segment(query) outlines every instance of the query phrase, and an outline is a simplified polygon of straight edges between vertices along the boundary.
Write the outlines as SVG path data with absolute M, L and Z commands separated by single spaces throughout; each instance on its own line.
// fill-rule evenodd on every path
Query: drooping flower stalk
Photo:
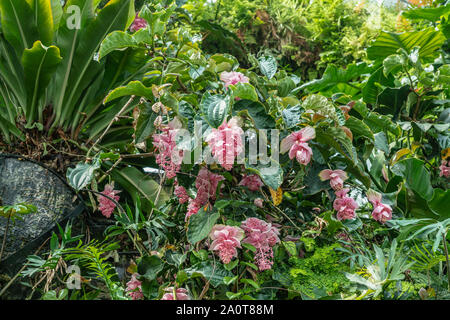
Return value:
M 289 158 L 292 159 L 296 158 L 299 163 L 303 165 L 307 165 L 310 161 L 313 153 L 307 142 L 308 141 L 315 138 L 315 129 L 312 127 L 306 127 L 302 129 L 289 135 L 289 136 L 282 140 L 280 148 L 280 151 L 282 154 L 289 151 Z
M 209 236 L 212 241 L 210 245 L 210 250 L 217 251 L 222 262 L 226 264 L 230 263 L 233 258 L 237 256 L 237 248 L 241 248 L 240 242 L 244 237 L 244 232 L 240 227 L 228 226 L 219 224 L 214 226 L 209 235 Z
M 392 219 L 392 210 L 390 206 L 382 203 L 382 198 L 381 194 L 371 189 L 367 192 L 367 197 L 370 202 L 371 202 L 373 206 L 372 217 L 376 220 L 382 223 L 384 223 L 387 221 Z

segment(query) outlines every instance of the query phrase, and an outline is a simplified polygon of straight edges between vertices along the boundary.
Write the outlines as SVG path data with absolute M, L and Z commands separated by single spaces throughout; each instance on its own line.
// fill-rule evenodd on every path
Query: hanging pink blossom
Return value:
M 130 297 L 134 300 L 139 300 L 144 298 L 144 296 L 142 292 L 142 288 L 141 286 L 142 284 L 136 277 L 140 275 L 136 273 L 134 274 L 133 274 L 131 279 L 128 283 L 127 281 L 127 286 L 126 291 Z
M 342 170 L 335 170 L 325 169 L 327 170 L 322 170 L 319 174 L 321 181 L 330 180 L 330 184 L 333 189 L 335 190 L 339 190 L 343 188 L 344 181 L 348 179 L 346 172 Z
M 306 165 L 310 162 L 312 155 L 312 150 L 306 142 L 314 138 L 315 138 L 315 129 L 312 127 L 306 127 L 302 129 L 289 135 L 289 136 L 282 140 L 280 148 L 280 152 L 283 153 L 287 152 L 289 149 L 289 158 L 291 159 L 296 158 L 300 164 Z
M 187 293 L 187 290 L 183 288 L 179 288 L 175 290 L 175 298 L 177 299 L 174 299 L 174 289 L 173 287 L 169 287 L 164 290 L 166 292 L 163 296 L 161 300 L 189 300 L 189 297 Z
M 382 223 L 392 219 L 392 210 L 390 206 L 385 204 L 381 203 L 382 197 L 380 193 L 376 192 L 373 190 L 369 189 L 367 193 L 367 197 L 368 199 L 372 204 L 374 208 L 372 213 L 372 217 L 376 220 Z
M 223 176 L 210 172 L 206 167 L 202 167 L 199 172 L 196 179 L 195 184 L 197 191 L 197 196 L 193 199 L 189 199 L 188 212 L 187 210 L 186 219 L 192 215 L 197 213 L 199 209 L 205 205 L 211 200 L 216 200 L 216 192 L 219 182 L 225 179 Z
M 271 224 L 257 218 L 248 218 L 240 224 L 245 233 L 246 237 L 243 241 L 244 243 L 248 243 L 254 246 L 257 250 L 255 254 L 255 261 L 258 266 L 260 271 L 270 269 L 273 263 L 273 252 L 272 248 L 275 244 L 279 242 L 279 231 L 276 227 Z
M 219 224 L 214 226 L 209 235 L 212 241 L 210 246 L 210 250 L 218 251 L 220 259 L 223 263 L 228 264 L 233 258 L 237 256 L 237 248 L 241 248 L 240 242 L 244 237 L 244 232 L 241 228 L 237 227 L 229 226 Z
M 254 201 L 254 205 L 260 208 L 263 208 L 264 204 L 263 206 L 263 202 L 264 202 L 262 198 L 256 198 Z
M 99 209 L 104 216 L 108 218 L 110 218 L 116 207 L 115 203 L 109 199 L 103 196 L 97 194 L 97 198 L 99 203 Z M 122 191 L 114 190 L 112 185 L 108 184 L 105 187 L 103 192 L 100 192 L 104 195 L 108 196 L 116 201 L 118 201 L 120 198 L 117 194 L 121 192 Z
M 147 24 L 146 20 L 138 17 L 138 13 L 137 12 L 135 19 L 130 27 L 130 31 L 134 32 L 146 27 L 147 25 Z
M 351 198 L 347 196 L 348 190 L 350 189 L 346 188 L 340 190 L 336 191 L 336 198 L 333 204 L 333 208 L 337 211 L 337 219 L 340 220 L 350 219 L 354 219 L 356 215 L 355 211 L 358 207 L 357 203 Z
M 183 150 L 179 150 L 176 145 L 176 140 L 177 130 L 181 128 L 181 122 L 176 118 L 166 126 L 161 128 L 162 133 L 158 134 L 153 134 L 153 144 L 157 150 L 156 163 L 160 165 L 166 172 L 167 178 L 173 178 L 180 169 L 183 156 Z
M 238 124 L 238 118 L 233 118 L 229 121 L 224 120 L 224 122 L 217 129 L 213 128 L 211 132 L 206 139 L 214 157 L 226 170 L 230 171 L 233 166 L 235 158 L 243 151 L 243 145 L 242 136 L 244 133 L 242 129 Z
M 239 184 L 239 186 L 243 186 L 248 187 L 249 190 L 252 191 L 257 191 L 264 185 L 259 176 L 255 174 L 250 174 L 252 175 L 244 175 L 242 179 Z
M 177 185 L 176 185 L 174 189 L 174 193 L 178 199 L 179 203 L 182 204 L 188 202 L 190 198 L 186 190 L 183 186 Z
M 234 85 L 238 83 L 249 83 L 249 78 L 242 74 L 243 73 L 233 71 L 231 72 L 227 72 L 225 71 L 220 74 L 220 80 L 223 81 L 226 88 L 230 85 Z
M 450 160 L 442 160 L 440 167 L 439 166 L 440 171 L 439 175 L 440 177 L 444 177 L 446 178 L 450 177 L 450 167 L 446 165 L 450 165 Z

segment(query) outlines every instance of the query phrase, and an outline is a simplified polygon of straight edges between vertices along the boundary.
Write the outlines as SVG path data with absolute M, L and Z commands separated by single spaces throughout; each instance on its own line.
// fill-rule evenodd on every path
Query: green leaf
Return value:
M 277 70 L 277 63 L 276 59 L 272 56 L 263 56 L 258 59 L 260 69 L 262 74 L 268 78 L 270 80 L 276 74 Z
M 255 281 L 251 279 L 244 278 L 240 280 L 240 283 L 248 284 L 255 288 L 255 289 L 259 289 L 260 288 L 259 284 L 255 282 Z
M 55 46 L 45 47 L 40 41 L 36 41 L 31 49 L 25 49 L 22 57 L 22 61 L 25 77 L 25 84 L 27 92 L 27 104 L 26 113 L 28 124 L 31 124 L 34 120 L 37 114 L 37 105 L 40 98 L 44 93 L 52 77 L 62 60 L 59 49 Z
M 137 269 L 139 274 L 145 278 L 145 279 L 150 281 L 156 278 L 157 274 L 162 271 L 164 267 L 164 263 L 163 262 L 158 256 L 154 255 L 150 256 L 145 256 L 141 258 L 137 261 Z
M 246 111 L 253 121 L 256 128 L 259 129 L 270 129 L 275 128 L 275 121 L 273 117 L 269 115 L 264 107 L 260 102 L 247 100 L 243 99 L 236 102 L 233 106 L 233 115 L 237 114 L 241 114 Z
M 289 129 L 295 127 L 300 121 L 301 116 L 303 112 L 304 111 L 300 105 L 296 105 L 298 106 L 289 107 L 283 110 L 282 111 L 282 117 L 287 129 Z
M 280 165 L 276 160 L 270 159 L 270 161 L 267 165 L 259 164 L 255 165 L 251 164 L 246 160 L 245 166 L 247 170 L 251 171 L 255 173 L 260 176 L 263 182 L 268 186 L 274 190 L 277 190 L 281 185 L 283 181 L 283 171 Z
M 351 116 L 345 121 L 345 126 L 351 130 L 354 138 L 356 139 L 360 137 L 362 137 L 366 138 L 370 141 L 374 142 L 374 135 L 370 128 L 363 121 L 356 118 L 352 116 Z
M 68 182 L 74 189 L 78 191 L 88 185 L 92 180 L 94 176 L 95 171 L 100 168 L 100 160 L 94 159 L 92 163 L 78 163 L 75 168 L 69 168 L 67 171 L 67 178 Z
M 187 232 L 187 236 L 189 243 L 194 244 L 204 239 L 208 236 L 220 215 L 218 212 L 210 213 L 202 208 L 196 214 L 192 215 L 189 219 L 189 223 Z
M 112 171 L 111 175 L 114 181 L 118 182 L 132 197 L 135 203 L 137 198 L 140 195 L 144 197 L 148 201 L 149 201 L 157 206 L 159 206 L 170 199 L 169 195 L 167 193 L 164 189 L 161 189 L 159 195 L 158 202 L 155 202 L 158 192 L 160 185 L 148 175 L 144 173 L 138 169 L 134 167 L 126 167 L 119 170 L 117 169 Z
M 228 86 L 232 89 L 233 95 L 235 97 L 237 97 L 241 99 L 245 99 L 253 101 L 258 101 L 258 96 L 255 89 L 251 84 L 247 83 L 237 83 L 236 85 L 232 85 Z
M 395 73 L 395 72 L 400 69 L 405 65 L 405 60 L 403 56 L 402 55 L 394 54 L 395 55 L 391 55 L 384 59 L 383 64 L 383 72 L 386 78 L 389 74 Z
M 150 103 L 146 102 L 139 105 L 139 116 L 137 120 L 135 131 L 135 143 L 138 144 L 146 140 L 151 134 L 154 130 L 154 122 L 158 114 L 153 111 Z
M 216 94 L 218 95 L 212 95 L 207 91 L 203 96 L 200 103 L 200 107 L 205 117 L 205 119 L 211 127 L 218 128 L 222 124 L 230 110 L 230 97 L 222 95 Z
M 367 55 L 370 60 L 379 60 L 384 59 L 392 54 L 396 54 L 398 49 L 403 49 L 407 52 L 409 52 L 415 47 L 420 47 L 419 55 L 423 59 L 432 57 L 442 45 L 445 40 L 445 36 L 439 31 L 435 31 L 432 27 L 425 30 L 401 33 L 386 32 L 382 32 L 373 44 L 367 50 Z
M 384 73 L 384 67 L 382 66 L 375 70 L 371 75 L 367 81 L 366 85 L 363 87 L 362 91 L 363 97 L 363 101 L 367 103 L 376 104 L 377 102 L 379 93 L 384 89 L 379 86 L 389 86 L 394 87 L 394 78 L 392 74 L 389 74 L 387 78 Z
M 233 273 L 225 269 L 221 263 L 210 261 L 203 261 L 196 264 L 189 268 L 184 270 L 190 278 L 194 278 L 200 276 L 206 279 L 205 280 L 210 282 L 213 287 L 216 287 L 224 283 L 225 278 L 228 277 L 227 279 L 234 276 Z
M 54 27 L 54 22 L 52 12 L 52 0 L 25 0 L 30 3 L 33 14 L 34 21 L 37 27 L 39 35 L 39 39 L 43 44 L 47 46 L 51 45 L 54 35 L 55 30 Z
M 31 47 L 34 42 L 38 39 L 38 32 L 35 24 L 29 22 L 33 16 L 33 12 L 27 1 L 7 0 L 0 0 L 0 11 L 2 32 L 5 38 L 11 45 L 14 49 L 18 57 L 21 57 L 24 50 Z
M 144 97 L 150 100 L 154 98 L 151 87 L 146 87 L 142 82 L 138 81 L 130 81 L 127 85 L 116 88 L 109 93 L 106 97 L 104 101 L 105 104 L 115 99 L 125 96 L 129 96 L 136 95 L 134 96 Z
M 138 48 L 139 46 L 137 42 L 132 35 L 126 32 L 120 31 L 114 31 L 106 36 L 104 40 L 102 41 L 99 52 L 99 60 L 100 60 L 113 51 L 118 50 L 123 50 L 130 47 L 134 48 Z
M 450 212 L 449 208 L 450 200 L 450 189 L 443 190 L 438 188 L 437 187 L 434 191 L 433 197 L 428 203 L 430 209 L 438 215 L 439 215 L 439 219 L 437 220 L 444 220 L 450 218 Z
M 288 253 L 292 256 L 297 256 L 297 249 L 295 243 L 296 242 L 290 241 L 282 241 L 282 243 Z
M 412 20 L 422 20 L 422 19 L 434 22 L 438 21 L 441 17 L 449 14 L 450 12 L 450 4 L 446 4 L 448 5 L 431 8 L 417 8 L 404 11 L 402 14 L 405 17 Z
M 344 69 L 331 64 L 328 65 L 321 79 L 314 80 L 304 84 L 300 86 L 300 89 L 308 89 L 309 92 L 314 92 L 325 91 L 331 89 L 339 84 L 347 85 L 353 80 L 355 80 L 365 73 L 368 73 L 370 70 L 366 63 L 360 63 L 358 64 L 350 64 Z
M 389 107 L 389 109 L 382 109 L 388 111 L 383 113 L 393 114 L 393 119 L 395 122 L 398 118 L 403 107 L 404 107 L 410 92 L 410 85 L 406 85 L 400 88 L 388 88 L 384 89 L 381 93 L 378 98 L 378 103 Z
M 393 173 L 404 178 L 406 187 L 414 191 L 418 194 L 424 199 L 428 201 L 432 199 L 433 195 L 433 189 L 431 185 L 430 178 L 430 173 L 426 169 L 423 161 L 414 158 L 410 158 L 397 162 L 391 169 Z

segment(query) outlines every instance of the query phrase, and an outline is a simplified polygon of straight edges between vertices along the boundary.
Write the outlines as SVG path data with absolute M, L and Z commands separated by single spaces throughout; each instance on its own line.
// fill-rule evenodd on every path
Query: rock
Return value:
M 5 250 L 2 260 L 5 260 L 10 257 L 20 255 L 20 251 L 29 251 L 30 248 L 35 250 L 44 239 L 42 238 L 59 223 L 72 214 L 80 212 L 80 201 L 74 201 L 76 195 L 63 179 L 50 170 L 37 163 L 18 157 L 0 154 L 0 199 L 3 205 L 11 205 L 19 203 L 26 203 L 31 204 L 37 207 L 37 212 L 25 215 L 23 220 L 16 220 L 15 224 L 11 224 L 8 232 Z M 7 220 L 0 216 L 0 239 L 3 240 Z M 29 252 L 23 253 L 30 254 Z

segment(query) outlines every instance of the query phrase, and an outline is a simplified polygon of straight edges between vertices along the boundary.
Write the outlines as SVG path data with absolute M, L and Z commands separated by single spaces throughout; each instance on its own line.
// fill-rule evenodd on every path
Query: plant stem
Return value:
M 6 241 L 9 228 L 10 220 L 10 216 L 8 216 L 7 225 L 6 223 L 5 233 L 4 233 L 2 245 L 0 253 L 0 260 L 1 262 L 2 258 L 5 246 L 6 246 Z
M 446 259 L 447 269 L 448 287 L 448 291 L 450 291 L 450 268 L 449 255 L 447 245 L 446 237 L 447 233 L 443 234 L 443 240 L 444 248 Z

